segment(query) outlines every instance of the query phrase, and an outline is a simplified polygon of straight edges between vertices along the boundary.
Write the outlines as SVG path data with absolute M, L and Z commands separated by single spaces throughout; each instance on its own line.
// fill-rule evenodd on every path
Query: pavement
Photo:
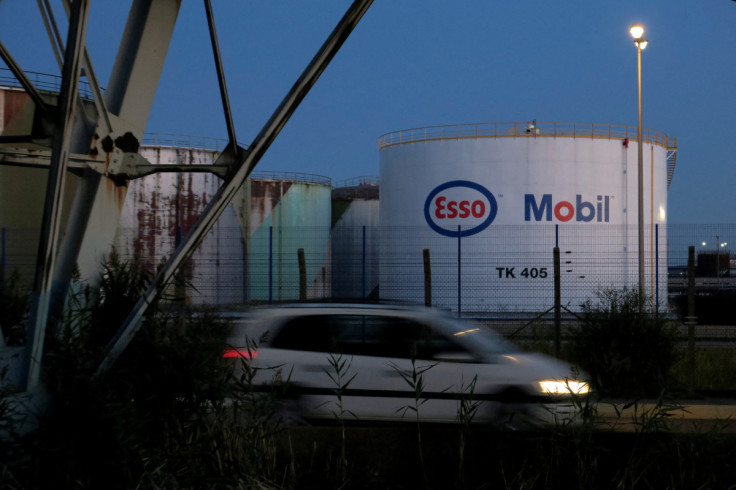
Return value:
M 597 408 L 600 419 L 599 425 L 601 430 L 610 430 L 620 432 L 632 432 L 658 429 L 674 432 L 703 433 L 736 433 L 736 399 L 692 400 L 659 402 L 655 400 L 641 401 L 635 403 L 616 400 L 605 401 L 599 402 Z

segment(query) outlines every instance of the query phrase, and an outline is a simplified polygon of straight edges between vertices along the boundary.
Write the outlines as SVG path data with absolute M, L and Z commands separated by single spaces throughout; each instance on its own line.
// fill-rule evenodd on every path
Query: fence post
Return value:
M 305 301 L 307 297 L 306 265 L 304 249 L 299 247 L 298 252 L 299 281 L 299 297 L 301 301 Z
M 6 258 L 6 229 L 4 226 L 0 231 L 0 283 L 4 282 L 5 278 Z
M 461 292 L 462 288 L 461 277 L 462 277 L 461 270 L 461 225 L 458 225 L 458 248 L 457 252 L 458 262 L 458 267 L 457 275 L 458 277 L 457 284 L 458 292 L 457 290 L 458 306 L 458 317 L 461 317 Z
M 685 318 L 685 322 L 688 332 L 688 353 L 691 370 L 695 368 L 695 326 L 697 322 L 697 318 L 695 315 L 695 246 L 689 246 L 688 251 L 688 273 L 687 278 L 688 282 L 687 291 L 687 315 Z
M 268 270 L 269 277 L 268 300 L 269 305 L 272 301 L 273 297 L 273 226 L 270 226 L 269 229 L 269 272 Z
M 659 318 L 658 317 L 659 311 L 659 226 L 658 222 L 655 226 L 655 317 Z
M 366 227 L 367 226 L 363 225 L 362 230 L 362 299 L 366 299 L 366 238 Z
M 561 283 L 560 260 L 560 250 L 558 246 L 553 249 L 554 273 L 554 320 L 555 342 L 555 356 L 559 358 L 561 353 Z
M 430 249 L 423 249 L 424 275 L 424 284 L 425 302 L 425 306 L 430 307 L 433 305 L 431 300 L 432 294 L 431 272 L 430 253 Z

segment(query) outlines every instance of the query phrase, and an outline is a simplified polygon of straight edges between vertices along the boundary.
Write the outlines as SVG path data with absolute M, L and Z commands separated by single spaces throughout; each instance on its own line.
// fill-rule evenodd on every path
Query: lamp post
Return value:
M 642 124 L 642 93 L 641 60 L 641 51 L 647 46 L 648 42 L 643 36 L 644 32 L 644 28 L 639 24 L 635 24 L 630 27 L 630 32 L 637 47 L 638 101 L 638 125 L 637 132 L 638 154 L 638 277 L 639 297 L 643 301 L 645 294 L 644 248 L 644 216 L 643 193 L 643 147 Z
M 725 247 L 727 244 L 727 242 L 720 242 L 720 236 L 716 234 L 716 277 L 720 279 L 720 249 Z

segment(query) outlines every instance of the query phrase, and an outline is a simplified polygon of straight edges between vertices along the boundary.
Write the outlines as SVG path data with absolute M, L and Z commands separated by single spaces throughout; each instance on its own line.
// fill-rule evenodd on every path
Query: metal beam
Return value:
M 105 100 L 110 113 L 118 116 L 127 127 L 124 131 L 118 131 L 119 135 L 128 130 L 141 141 L 151 109 L 182 0 L 135 0 L 132 5 L 105 95 Z
M 95 375 L 103 375 L 109 370 L 125 349 L 140 328 L 143 317 L 148 307 L 156 301 L 179 267 L 191 254 L 212 227 L 286 123 L 371 5 L 373 0 L 355 0 L 338 24 L 250 146 L 245 157 L 237 169 L 216 193 L 188 234 L 157 275 L 109 344 L 104 357 Z
M 93 102 L 96 108 L 98 118 L 97 122 L 98 126 L 102 120 L 102 128 L 99 128 L 98 132 L 104 130 L 104 133 L 111 133 L 113 129 L 104 98 L 101 87 L 97 78 L 88 50 L 85 45 L 83 54 L 84 58 L 84 74 L 86 77 L 93 96 Z M 71 10 L 70 0 L 63 0 L 65 11 L 69 17 Z M 50 7 L 49 14 L 51 14 Z M 49 0 L 43 0 L 47 2 Z
M 233 163 L 233 159 L 231 155 L 210 165 L 152 164 L 138 153 L 124 153 L 114 159 L 115 165 L 106 166 L 106 162 L 102 162 L 88 155 L 74 154 L 69 155 L 67 168 L 71 171 L 79 174 L 84 170 L 89 169 L 104 175 L 117 182 L 134 180 L 151 174 L 172 172 L 185 173 L 211 173 L 225 180 L 231 171 Z M 0 151 L 0 165 L 49 170 L 50 152 L 42 151 L 25 152 L 19 149 L 14 149 L 10 151 Z M 244 155 L 246 150 L 238 147 L 238 152 Z
M 34 285 L 35 306 L 32 310 L 28 333 L 29 339 L 27 347 L 28 361 L 28 374 L 26 382 L 26 391 L 33 391 L 39 381 L 41 368 L 41 363 L 46 327 L 54 320 L 49 317 L 53 283 L 53 272 L 55 268 L 62 207 L 62 197 L 65 185 L 68 161 L 72 139 L 81 70 L 81 61 L 87 25 L 89 6 L 88 0 L 76 0 L 72 9 L 63 69 L 60 97 L 60 116 L 55 134 L 48 178 L 46 195 L 36 267 L 36 273 Z
M 59 240 L 59 225 L 61 209 L 61 198 L 69 160 L 72 154 L 88 153 L 96 123 L 98 133 L 112 141 L 130 133 L 133 140 L 142 138 L 174 28 L 181 0 L 134 0 L 110 81 L 111 88 L 104 97 L 113 103 L 114 116 L 106 110 L 89 58 L 84 49 L 89 0 L 77 0 L 71 4 L 70 21 L 60 97 L 60 121 L 55 135 L 37 266 L 36 292 L 29 331 L 26 391 L 34 390 L 39 381 L 45 331 L 53 323 L 63 304 L 74 265 L 79 265 L 82 277 L 94 284 L 99 277 L 99 268 L 114 236 L 126 187 L 113 184 L 98 171 L 90 168 L 82 170 L 82 177 L 73 201 L 63 239 Z M 98 113 L 95 121 L 84 120 L 77 111 L 79 80 L 83 62 L 88 69 L 87 74 L 94 89 Z M 125 148 L 114 148 L 114 154 L 123 154 Z M 104 147 L 98 139 L 94 144 Z
M 52 48 L 53 53 L 56 59 L 60 71 L 63 70 L 63 54 L 64 50 L 63 41 L 53 15 L 53 11 L 48 0 L 37 0 L 37 4 L 43 20 Z
M 40 94 L 35 88 L 23 71 L 0 40 L 0 56 L 15 76 L 18 81 L 32 100 L 45 116 L 51 121 L 55 120 L 54 114 L 48 105 L 43 99 Z
M 135 0 L 132 4 L 105 95 L 106 113 L 113 131 L 108 131 L 104 120 L 100 120 L 96 133 L 100 138 L 93 142 L 103 164 L 123 154 L 128 149 L 122 148 L 106 149 L 102 142 L 106 138 L 113 142 L 130 132 L 133 142 L 141 141 L 146 126 L 182 0 Z M 74 265 L 78 264 L 81 277 L 94 286 L 99 280 L 100 266 L 109 252 L 117 227 L 121 207 L 127 188 L 116 179 L 110 179 L 91 168 L 84 171 L 70 209 L 70 219 L 61 245 L 58 276 L 68 281 Z M 92 132 L 79 140 L 78 153 L 89 152 Z
M 112 128 L 104 101 L 104 97 L 93 67 L 89 53 L 85 45 L 84 52 L 83 72 L 88 81 L 92 94 L 98 117 L 104 122 L 107 133 L 111 132 Z M 42 17 L 53 52 L 61 69 L 62 67 L 61 54 L 64 50 L 64 44 L 59 31 L 58 25 L 55 19 L 52 9 L 48 0 L 36 0 Z M 63 5 L 68 18 L 71 14 L 71 9 L 70 0 L 63 0 Z
M 234 149 L 237 145 L 237 141 L 233 119 L 227 90 L 219 46 L 211 4 L 210 0 L 205 0 L 205 5 L 214 59 L 215 61 L 220 91 L 229 139 L 230 147 Z

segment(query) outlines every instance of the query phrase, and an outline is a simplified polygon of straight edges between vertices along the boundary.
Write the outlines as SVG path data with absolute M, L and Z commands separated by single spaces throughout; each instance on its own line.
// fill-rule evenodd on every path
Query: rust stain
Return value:
M 214 179 L 205 174 L 172 172 L 152 175 L 131 182 L 127 208 L 127 219 L 133 221 L 134 230 L 131 237 L 131 245 L 136 256 L 145 260 L 147 269 L 153 270 L 162 259 L 171 255 L 177 243 L 177 239 L 186 235 L 198 220 L 212 194 L 216 191 Z M 158 148 L 145 148 L 144 154 L 155 164 L 200 164 L 197 150 L 179 149 L 175 151 Z M 196 266 L 196 260 L 184 266 L 183 273 L 189 276 Z
M 122 186 L 118 185 L 113 181 L 109 179 L 105 179 L 106 187 L 106 192 L 108 195 L 112 195 L 113 199 L 115 202 L 118 213 L 122 212 L 123 207 L 127 192 L 127 186 Z
M 32 103 L 30 97 L 24 92 L 4 91 L 4 115 L 2 123 L 2 133 L 8 135 L 8 133 L 17 134 L 30 133 L 35 104 Z
M 99 141 L 99 135 L 95 132 L 93 139 L 90 149 L 88 153 L 93 159 L 96 159 L 99 153 L 98 148 L 97 150 L 97 145 Z
M 253 230 L 261 225 L 277 205 L 288 191 L 292 184 L 290 181 L 266 181 L 256 180 L 251 182 L 251 192 L 250 213 Z

